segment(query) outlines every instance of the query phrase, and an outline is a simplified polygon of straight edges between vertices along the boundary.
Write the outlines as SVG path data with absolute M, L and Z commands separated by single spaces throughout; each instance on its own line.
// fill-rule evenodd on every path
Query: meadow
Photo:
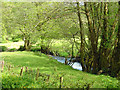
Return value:
M 4 52 L 0 53 L 0 55 L 4 60 L 5 64 L 4 65 L 4 70 L 2 73 L 2 88 L 61 88 L 89 88 L 87 87 L 94 88 L 118 88 L 119 86 L 119 81 L 115 78 L 109 77 L 111 76 L 100 75 L 96 75 L 87 73 L 82 71 L 76 70 L 69 66 L 61 63 L 56 60 L 52 59 L 52 57 L 51 57 L 39 52 L 34 52 L 18 51 L 16 52 Z M 60 77 L 63 77 L 63 81 L 62 86 L 60 86 Z M 39 75 L 37 81 L 36 79 L 37 69 L 39 69 Z M 20 76 L 21 67 L 23 67 L 23 74 Z M 26 67 L 28 67 L 28 72 L 24 71 L 26 70 Z

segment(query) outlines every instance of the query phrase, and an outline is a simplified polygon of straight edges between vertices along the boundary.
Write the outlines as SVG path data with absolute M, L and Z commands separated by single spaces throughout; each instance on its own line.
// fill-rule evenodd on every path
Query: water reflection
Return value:
M 72 68 L 79 70 L 82 70 L 81 64 L 77 62 L 75 62 L 72 66 Z M 52 56 L 53 58 L 62 63 L 65 63 L 65 58 L 63 57 L 56 56 Z M 71 58 L 67 58 L 68 62 L 70 59 Z

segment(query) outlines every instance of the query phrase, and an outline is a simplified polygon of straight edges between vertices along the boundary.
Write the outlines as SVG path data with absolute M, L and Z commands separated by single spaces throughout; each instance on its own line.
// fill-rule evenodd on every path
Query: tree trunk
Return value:
M 80 6 L 79 8 L 79 2 L 77 2 L 77 13 L 79 20 L 80 34 L 81 42 L 80 49 L 80 53 L 81 61 L 80 61 L 82 66 L 82 70 L 85 71 L 84 58 L 84 40 L 83 27 L 83 23 L 81 18 L 80 9 L 79 10 Z
M 105 2 L 104 5 L 104 15 L 103 28 L 102 32 L 101 43 L 99 51 L 100 49 L 100 61 L 99 59 L 100 63 L 99 61 L 100 69 L 101 69 L 105 72 L 107 72 L 108 66 L 109 65 L 108 62 L 108 50 L 107 52 L 108 46 L 107 47 L 108 43 L 108 23 L 107 12 L 108 14 L 107 2 Z
M 119 20 L 120 16 L 120 1 L 118 2 L 119 6 L 118 14 L 118 18 L 119 22 L 118 20 L 118 26 L 117 39 L 117 45 L 114 50 L 114 57 L 113 55 L 114 59 L 112 63 L 112 67 L 113 69 L 112 70 L 112 74 L 114 74 L 114 76 L 118 76 L 117 75 L 120 71 L 120 18 Z
M 96 20 L 95 13 L 93 9 L 93 7 L 91 7 L 91 10 L 88 10 L 88 3 L 85 2 L 84 4 L 86 17 L 87 17 L 88 22 L 89 36 L 88 35 L 90 42 L 90 46 L 91 48 L 89 52 L 91 57 L 90 57 L 92 61 L 93 59 L 93 66 L 92 64 L 93 71 L 91 72 L 96 73 L 97 72 L 98 58 L 97 46 L 98 44 L 98 38 L 97 34 L 96 23 L 95 24 Z M 91 18 L 90 13 L 91 11 L 92 16 L 92 20 Z M 91 3 L 90 4 L 89 2 L 90 6 L 92 6 Z M 89 62 L 90 61 L 86 62 L 89 63 Z M 95 6 L 94 8 L 96 9 Z
M 30 50 L 30 42 L 29 38 L 25 37 L 24 42 L 24 46 L 25 50 L 28 50 L 26 51 Z
M 71 60 L 72 60 L 74 52 L 74 41 L 72 44 L 72 53 Z

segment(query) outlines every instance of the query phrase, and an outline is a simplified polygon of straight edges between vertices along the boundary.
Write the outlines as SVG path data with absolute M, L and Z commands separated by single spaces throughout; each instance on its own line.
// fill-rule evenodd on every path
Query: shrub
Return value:
M 24 51 L 25 50 L 24 46 L 19 46 L 21 47 L 17 50 L 20 51 Z
M 0 46 L 0 52 L 2 52 L 7 51 L 7 47 L 5 46 Z
M 8 51 L 12 52 L 17 51 L 17 49 L 15 48 L 13 48 Z
M 31 51 L 36 52 L 37 51 L 41 51 L 41 48 L 31 48 L 30 52 Z
M 50 50 L 50 47 L 48 46 L 42 45 L 41 48 L 41 52 L 47 54 L 49 54 Z

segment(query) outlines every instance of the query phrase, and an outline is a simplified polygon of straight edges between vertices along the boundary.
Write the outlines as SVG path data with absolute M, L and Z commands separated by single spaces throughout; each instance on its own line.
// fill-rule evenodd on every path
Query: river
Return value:
M 82 70 L 81 64 L 77 62 L 75 62 L 72 66 L 72 68 L 79 70 Z M 55 56 L 51 56 L 59 62 L 64 63 L 65 63 L 65 58 L 63 57 Z M 67 58 L 68 62 L 70 59 L 71 58 Z M 71 66 L 71 65 L 70 64 L 70 66 Z

